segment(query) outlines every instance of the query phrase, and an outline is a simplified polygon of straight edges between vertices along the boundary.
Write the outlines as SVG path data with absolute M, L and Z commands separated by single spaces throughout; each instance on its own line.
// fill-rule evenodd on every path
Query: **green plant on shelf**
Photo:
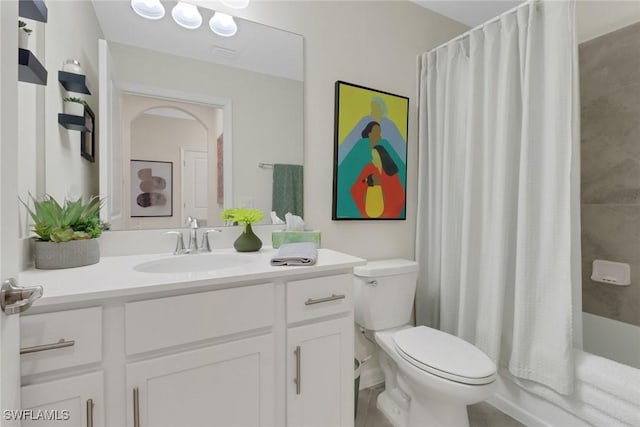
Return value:
M 19 20 L 18 23 L 18 28 L 25 32 L 25 33 L 30 34 L 32 33 L 32 29 L 30 29 L 27 27 L 27 23 L 21 20 Z
M 67 97 L 63 98 L 64 103 L 65 102 L 77 103 L 82 105 L 84 106 L 88 106 L 87 102 L 84 100 L 80 98 L 76 97 Z

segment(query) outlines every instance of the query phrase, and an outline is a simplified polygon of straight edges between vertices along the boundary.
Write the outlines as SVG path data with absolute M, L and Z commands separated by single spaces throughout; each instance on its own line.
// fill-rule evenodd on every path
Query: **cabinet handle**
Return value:
M 86 403 L 86 405 L 87 427 L 93 427 L 94 423 L 93 422 L 93 409 L 94 405 L 92 399 L 88 399 Z
M 294 380 L 294 382 L 296 385 L 296 393 L 297 395 L 301 394 L 301 347 L 297 346 L 294 352 L 294 353 L 296 357 L 296 376 Z
M 20 348 L 20 355 L 26 354 L 57 349 L 74 346 L 76 341 L 72 340 L 67 341 L 61 338 L 57 343 L 54 343 L 30 347 Z
M 333 294 L 329 297 L 314 299 L 310 298 L 306 300 L 304 304 L 308 306 L 309 305 L 317 304 L 327 302 L 333 301 L 346 298 L 344 294 L 336 295 L 337 294 Z
M 133 390 L 133 407 L 134 423 L 134 427 L 140 427 L 139 398 L 139 390 L 136 386 Z

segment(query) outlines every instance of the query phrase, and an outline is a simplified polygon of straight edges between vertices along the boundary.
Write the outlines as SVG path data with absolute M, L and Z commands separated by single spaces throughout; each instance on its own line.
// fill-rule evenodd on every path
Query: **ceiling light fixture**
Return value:
M 180 0 L 172 10 L 172 16 L 175 22 L 179 25 L 185 28 L 190 29 L 195 29 L 199 28 L 202 23 L 202 17 L 199 12 L 197 6 L 181 1 Z
M 163 18 L 165 14 L 165 10 L 163 5 L 161 4 L 160 0 L 131 0 L 131 6 L 134 11 L 140 16 L 147 19 L 157 20 Z
M 230 37 L 236 34 L 237 30 L 237 26 L 232 16 L 224 13 L 219 12 L 215 12 L 213 16 L 209 21 L 209 25 L 212 31 L 216 34 L 225 37 Z
M 222 3 L 227 6 L 236 9 L 243 9 L 247 7 L 250 1 L 251 0 L 221 0 Z

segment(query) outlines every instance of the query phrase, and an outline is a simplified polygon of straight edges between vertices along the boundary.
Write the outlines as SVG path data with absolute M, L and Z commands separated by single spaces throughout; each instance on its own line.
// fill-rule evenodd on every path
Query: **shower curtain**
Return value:
M 579 142 L 577 136 L 577 56 L 574 38 L 574 2 L 537 1 L 528 3 L 422 56 L 420 84 L 419 199 L 416 250 L 420 271 L 416 305 L 416 321 L 455 334 L 477 345 L 498 363 L 505 364 L 515 377 L 539 382 L 565 395 L 573 390 L 573 295 L 580 284 L 579 177 Z

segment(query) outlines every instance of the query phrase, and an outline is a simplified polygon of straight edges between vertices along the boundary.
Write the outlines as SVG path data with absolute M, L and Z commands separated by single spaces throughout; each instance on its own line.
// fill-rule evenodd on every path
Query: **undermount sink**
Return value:
M 250 255 L 246 254 L 227 253 L 217 254 L 210 254 L 182 255 L 142 263 L 135 266 L 134 270 L 147 273 L 182 273 L 199 272 L 216 271 L 245 265 L 256 259 Z

